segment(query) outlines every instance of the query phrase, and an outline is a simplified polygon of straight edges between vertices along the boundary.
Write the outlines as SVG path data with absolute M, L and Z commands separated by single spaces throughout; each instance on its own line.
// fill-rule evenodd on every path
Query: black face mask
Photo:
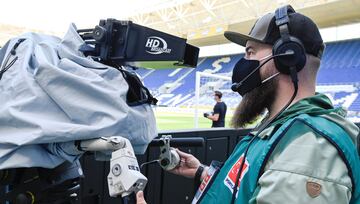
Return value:
M 242 96 L 269 80 L 278 75 L 280 73 L 277 73 L 271 76 L 264 80 L 261 80 L 260 72 L 260 68 L 264 65 L 269 61 L 274 58 L 274 56 L 270 56 L 259 60 L 250 60 L 243 58 L 238 61 L 234 67 L 232 76 L 232 80 L 233 84 L 231 88 L 234 92 L 237 92 Z M 265 59 L 264 63 L 260 64 L 260 61 Z

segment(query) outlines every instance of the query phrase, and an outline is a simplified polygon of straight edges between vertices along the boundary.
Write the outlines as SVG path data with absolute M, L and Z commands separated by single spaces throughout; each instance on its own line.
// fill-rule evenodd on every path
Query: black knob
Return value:
M 106 39 L 106 29 L 104 27 L 100 26 L 95 26 L 94 30 L 93 31 L 93 37 L 96 41 L 100 42 L 104 42 Z
M 34 199 L 31 193 L 29 192 L 25 192 L 27 193 L 21 193 L 17 195 L 15 202 L 15 204 L 30 204 L 34 203 L 34 202 L 33 198 Z
M 99 24 L 100 26 L 104 26 L 106 24 L 106 20 L 100 20 Z
M 167 166 L 170 162 L 166 157 L 164 160 L 163 158 L 160 162 L 161 166 Z

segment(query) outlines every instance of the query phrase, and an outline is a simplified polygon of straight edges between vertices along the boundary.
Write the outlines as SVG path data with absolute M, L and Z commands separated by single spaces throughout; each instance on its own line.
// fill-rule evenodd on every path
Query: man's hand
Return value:
M 190 154 L 188 154 L 177 149 L 176 150 L 180 157 L 180 162 L 178 166 L 174 169 L 168 172 L 170 172 L 179 175 L 181 175 L 190 178 L 194 178 L 195 176 L 195 174 L 198 168 L 201 164 L 199 160 L 192 155 Z
M 216 114 L 208 115 L 207 118 L 213 121 L 218 121 L 219 119 L 219 114 L 218 113 Z
M 136 204 L 147 204 L 144 198 L 143 191 L 139 191 L 136 195 Z

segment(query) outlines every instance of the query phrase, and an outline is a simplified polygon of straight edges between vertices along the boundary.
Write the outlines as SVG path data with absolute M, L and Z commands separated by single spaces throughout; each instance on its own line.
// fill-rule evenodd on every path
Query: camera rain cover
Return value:
M 122 136 L 128 138 L 132 144 L 136 153 L 144 153 L 149 142 L 157 135 L 155 119 L 151 106 L 147 103 L 142 103 L 130 106 L 127 102 L 127 96 L 129 85 L 120 71 L 114 68 L 95 61 L 90 57 L 86 57 L 79 49 L 84 43 L 83 39 L 78 35 L 75 25 L 72 24 L 63 39 L 52 36 L 33 33 L 29 33 L 10 40 L 0 51 L 1 74 L 0 85 L 0 169 L 22 167 L 40 167 L 53 168 L 66 160 L 71 161 L 78 159 L 79 155 L 69 153 L 73 147 L 73 141 L 112 136 Z

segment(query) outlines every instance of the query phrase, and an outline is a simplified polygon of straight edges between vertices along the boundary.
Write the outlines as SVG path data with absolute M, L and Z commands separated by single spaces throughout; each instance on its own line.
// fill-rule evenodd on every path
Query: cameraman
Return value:
M 295 12 L 291 6 L 285 6 L 258 19 L 248 35 L 232 32 L 225 33 L 226 37 L 232 41 L 246 47 L 245 57 L 236 64 L 233 70 L 234 89 L 243 97 L 235 112 L 232 122 L 234 127 L 240 128 L 251 122 L 268 109 L 268 114 L 256 128 L 240 141 L 224 164 L 217 162 L 212 162 L 210 166 L 204 166 L 193 155 L 178 151 L 182 163 L 171 172 L 193 179 L 199 187 L 192 203 L 257 204 L 280 204 L 284 203 L 299 204 L 322 204 L 326 203 L 337 204 L 360 204 L 360 161 L 356 146 L 358 144 L 359 128 L 345 118 L 346 112 L 340 108 L 334 108 L 330 100 L 326 95 L 315 92 L 316 78 L 324 48 L 324 44 L 317 26 L 310 18 Z
M 222 94 L 220 91 L 215 91 L 214 94 L 214 98 L 216 102 L 216 103 L 213 109 L 213 114 L 205 113 L 204 112 L 204 117 L 209 119 L 213 121 L 212 123 L 212 127 L 225 127 L 225 117 L 227 109 L 227 108 L 226 104 L 222 101 L 221 102 Z

